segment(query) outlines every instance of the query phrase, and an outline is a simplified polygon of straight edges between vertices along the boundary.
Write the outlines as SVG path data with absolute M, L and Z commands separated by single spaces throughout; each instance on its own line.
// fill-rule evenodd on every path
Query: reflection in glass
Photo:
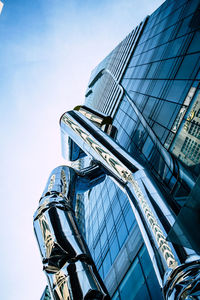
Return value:
M 191 107 L 188 111 L 183 120 L 179 130 L 177 133 L 173 143 L 170 149 L 171 152 L 185 164 L 190 167 L 194 167 L 193 168 L 196 173 L 199 169 L 200 157 L 200 93 L 199 90 L 193 100 Z M 176 128 L 174 124 L 174 131 Z

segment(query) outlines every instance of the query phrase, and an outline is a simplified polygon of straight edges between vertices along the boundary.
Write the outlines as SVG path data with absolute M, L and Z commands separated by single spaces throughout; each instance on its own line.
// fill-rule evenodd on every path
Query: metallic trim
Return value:
M 50 291 L 53 299 L 58 300 L 90 300 L 110 300 L 108 293 L 98 273 L 85 242 L 76 223 L 73 206 L 76 193 L 87 190 L 98 184 L 104 180 L 105 176 L 99 166 L 92 166 L 79 172 L 70 167 L 62 166 L 54 169 L 49 178 L 38 208 L 34 216 L 34 229 L 42 258 L 43 268 L 46 274 Z
M 61 120 L 61 125 L 62 131 L 69 135 L 83 151 L 104 166 L 105 170 L 119 185 L 124 192 L 126 192 L 133 210 L 143 238 L 146 245 L 160 285 L 163 289 L 165 299 L 182 299 L 180 298 L 169 298 L 167 287 L 171 281 L 174 290 L 178 289 L 178 285 L 173 280 L 175 272 L 189 268 L 192 261 L 196 266 L 196 272 L 199 273 L 199 256 L 193 251 L 180 246 L 179 249 L 171 243 L 167 242 L 167 234 L 165 227 L 166 222 L 171 227 L 175 222 L 176 217 L 165 200 L 160 194 L 159 189 L 154 182 L 149 173 L 144 167 L 139 164 L 114 141 L 108 136 L 94 125 L 86 118 L 78 112 L 69 112 L 64 114 Z M 162 219 L 156 212 L 153 201 L 157 203 L 163 212 Z M 145 192 L 145 188 L 151 192 L 151 198 Z M 137 168 L 135 172 L 131 171 L 134 165 Z M 122 161 L 125 156 L 125 165 Z M 110 151 L 110 149 L 115 149 L 115 151 Z

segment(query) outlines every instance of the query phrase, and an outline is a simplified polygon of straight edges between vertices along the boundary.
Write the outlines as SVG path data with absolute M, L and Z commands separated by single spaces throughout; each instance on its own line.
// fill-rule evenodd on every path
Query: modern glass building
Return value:
M 84 105 L 88 107 L 113 118 L 113 124 L 117 129 L 116 142 L 123 147 L 126 152 L 148 169 L 163 194 L 168 200 L 179 221 L 185 226 L 184 221 L 186 215 L 189 221 L 199 219 L 194 207 L 200 207 L 195 201 L 199 184 L 200 142 L 200 95 L 199 91 L 200 67 L 200 1 L 194 0 L 189 1 L 183 0 L 178 1 L 168 0 L 152 14 L 148 17 L 131 32 L 93 71 L 89 82 Z M 146 248 L 127 197 L 108 176 L 105 181 L 91 190 L 85 200 L 85 214 L 86 240 L 97 267 L 113 299 L 162 299 L 162 295 Z M 199 245 L 194 243 L 200 238 L 196 230 L 191 230 L 189 225 L 185 230 L 189 237 L 189 242 L 182 236 L 177 240 L 179 226 L 175 223 L 174 227 L 169 233 L 169 238 L 177 243 L 199 251 Z M 186 179 L 184 184 L 180 172 L 187 174 L 194 181 L 193 188 Z
M 199 299 L 200 290 L 198 281 L 199 273 L 200 235 L 198 230 L 200 223 L 199 219 L 200 163 L 200 91 L 199 87 L 200 71 L 200 0 L 167 0 L 152 15 L 147 17 L 93 70 L 86 93 L 84 104 L 61 116 L 61 123 L 63 155 L 66 156 L 66 148 L 69 148 L 69 157 L 75 167 L 81 170 L 85 166 L 89 165 L 91 160 L 101 166 L 116 169 L 124 181 L 121 185 L 128 186 L 130 179 L 137 199 L 131 207 L 131 201 L 124 192 L 116 178 L 106 171 L 109 176 L 82 196 L 77 195 L 76 214 L 78 223 L 97 268 L 113 300 L 163 299 L 162 285 L 166 299 L 179 299 L 177 293 L 187 296 L 187 280 L 191 298 Z M 130 167 L 132 177 L 128 177 L 121 165 Z M 177 281 L 176 293 L 170 295 L 174 281 Z M 84 151 L 90 158 L 84 157 Z M 183 292 L 181 285 L 185 285 Z

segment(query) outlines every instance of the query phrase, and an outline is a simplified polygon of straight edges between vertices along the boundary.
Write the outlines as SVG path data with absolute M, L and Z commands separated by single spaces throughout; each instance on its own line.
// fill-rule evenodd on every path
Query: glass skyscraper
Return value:
M 76 195 L 77 202 L 74 207 L 78 225 L 89 249 L 98 271 L 101 276 L 110 295 L 113 300 L 160 299 L 165 295 L 165 299 L 187 299 L 187 286 L 190 292 L 191 299 L 199 299 L 200 291 L 198 279 L 199 273 L 200 236 L 199 232 L 200 152 L 200 91 L 199 87 L 200 71 L 200 0 L 167 0 L 152 15 L 147 17 L 92 71 L 86 94 L 84 105 L 75 108 L 61 117 L 62 149 L 64 158 L 68 155 L 74 166 L 81 171 L 84 166 L 101 167 L 108 176 L 83 195 Z M 128 195 L 132 184 L 132 196 Z M 62 178 L 57 180 L 63 185 Z M 42 297 L 48 297 L 47 292 Z
M 180 220 L 184 211 L 188 214 L 185 204 L 191 195 L 191 188 L 183 183 L 177 174 L 184 168 L 190 173 L 195 182 L 195 189 L 198 183 L 200 156 L 200 96 L 199 92 L 200 44 L 200 17 L 199 10 L 200 1 L 168 0 L 151 15 L 135 28 L 94 70 L 91 75 L 86 94 L 85 105 L 113 118 L 113 124 L 117 129 L 116 141 L 134 158 L 148 169 L 164 194 L 170 199 L 173 208 Z M 97 267 L 113 299 L 162 299 L 161 292 L 149 257 L 127 197 L 111 179 L 107 178 L 104 182 L 92 189 L 85 199 L 85 214 L 86 240 Z M 171 167 L 165 156 L 164 150 L 172 157 L 176 157 L 181 164 Z M 193 215 L 196 219 L 194 209 L 188 216 L 188 220 L 192 220 Z M 170 233 L 172 240 L 177 225 Z M 198 234 L 194 233 L 194 241 L 198 238 Z M 184 244 L 184 238 L 178 242 Z M 184 246 L 195 247 L 188 244 Z

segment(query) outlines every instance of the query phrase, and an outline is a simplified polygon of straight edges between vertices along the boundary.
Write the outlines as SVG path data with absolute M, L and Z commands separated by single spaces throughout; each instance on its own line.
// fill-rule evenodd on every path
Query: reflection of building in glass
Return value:
M 102 120 L 91 114 L 92 109 L 107 116 L 111 117 L 115 132 L 114 137 L 118 145 L 122 146 L 125 151 L 145 168 L 158 188 L 159 192 L 165 199 L 180 222 L 178 226 L 183 226 L 186 236 L 179 235 L 175 224 L 174 229 L 168 233 L 174 243 L 199 251 L 199 246 L 193 242 L 199 240 L 199 233 L 189 228 L 181 217 L 186 205 L 190 203 L 190 215 L 188 211 L 188 224 L 193 219 L 198 220 L 196 209 L 199 205 L 195 200 L 194 191 L 198 190 L 198 183 L 200 156 L 200 110 L 199 87 L 200 62 L 199 1 L 178 1 L 168 0 L 129 34 L 92 72 L 86 93 L 85 107 L 79 108 L 79 112 L 91 120 L 99 129 Z M 102 183 L 93 188 L 85 199 L 85 218 L 86 240 L 97 267 L 113 299 L 162 299 L 161 292 L 149 257 L 127 197 L 108 176 Z M 160 249 L 166 256 L 171 254 L 167 245 L 162 244 L 162 235 L 157 228 L 153 228 L 160 244 Z M 147 188 L 142 192 L 150 198 L 151 190 Z M 80 156 L 75 146 L 70 149 Z M 147 184 L 147 179 L 144 175 L 141 180 Z M 150 212 L 146 210 L 148 217 L 152 223 Z M 63 141 L 67 139 L 63 133 Z M 156 209 L 159 213 L 159 208 L 155 204 Z
M 83 235 L 85 236 L 85 221 L 84 214 L 85 216 L 84 203 L 84 194 L 77 194 L 76 198 L 75 207 L 75 214 L 78 225 Z M 84 163 L 83 159 L 79 159 L 79 160 L 72 163 L 71 166 L 76 169 L 79 170 L 83 169 L 84 167 Z
M 96 266 L 113 300 L 160 299 L 175 300 L 180 299 L 196 299 L 200 297 L 199 282 L 200 275 L 199 260 L 200 249 L 199 216 L 200 202 L 199 198 L 200 180 L 199 172 L 200 158 L 200 93 L 199 88 L 200 60 L 199 27 L 200 29 L 199 1 L 181 1 L 167 0 L 163 5 L 134 29 L 92 72 L 86 93 L 85 104 L 63 114 L 60 121 L 62 136 L 62 147 L 64 158 L 67 152 L 73 168 L 62 166 L 55 169 L 50 176 L 34 219 L 34 227 L 43 260 L 43 266 L 49 281 L 50 288 L 56 299 L 103 299 L 107 292 L 99 277 Z M 48 290 L 44 290 L 43 299 L 48 299 Z M 86 244 L 80 232 L 80 228 L 85 237 Z M 93 260 L 88 252 L 89 247 Z
M 200 95 L 199 90 L 195 96 L 192 103 L 190 108 L 186 114 L 183 122 L 178 134 L 173 143 L 171 149 L 174 154 L 179 157 L 180 160 L 187 165 L 192 167 L 197 174 L 199 173 L 200 155 Z
M 48 287 L 47 285 L 43 293 L 41 298 L 39 299 L 42 300 L 51 300 L 50 292 L 49 291 Z

